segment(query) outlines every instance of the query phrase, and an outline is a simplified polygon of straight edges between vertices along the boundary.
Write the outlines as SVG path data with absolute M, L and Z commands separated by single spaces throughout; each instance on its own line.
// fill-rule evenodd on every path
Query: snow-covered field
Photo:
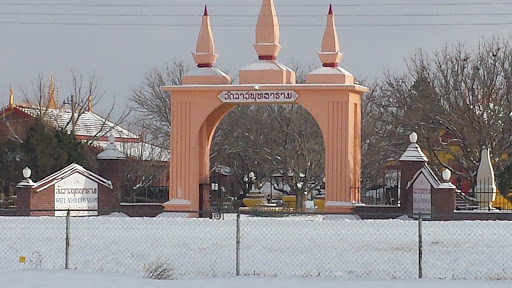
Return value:
M 107 279 L 114 276 L 120 279 L 143 278 L 146 268 L 156 263 L 164 263 L 172 270 L 173 278 L 184 284 L 179 287 L 190 287 L 207 283 L 228 287 L 231 282 L 240 284 L 239 280 L 248 281 L 246 287 L 261 286 L 264 281 L 278 282 L 288 278 L 298 278 L 311 283 L 321 282 L 324 287 L 338 286 L 342 283 L 356 283 L 345 287 L 381 287 L 370 281 L 360 279 L 416 279 L 418 275 L 418 221 L 396 220 L 369 220 L 325 219 L 321 216 L 284 217 L 277 218 L 242 216 L 240 223 L 240 275 L 245 276 L 233 281 L 236 271 L 236 215 L 226 215 L 224 220 L 172 218 L 78 217 L 71 219 L 69 265 L 74 271 L 55 271 L 65 267 L 65 218 L 43 217 L 0 217 L 0 244 L 3 251 L 0 260 L 0 279 L 25 279 L 33 277 L 81 277 Z M 423 221 L 423 277 L 428 279 L 473 280 L 488 287 L 506 287 L 500 283 L 511 285 L 512 273 L 512 223 L 497 221 L 471 221 L 435 222 Z M 375 283 L 388 283 L 385 287 L 404 287 L 409 283 L 432 285 L 436 281 L 408 280 Z M 20 256 L 26 256 L 26 263 L 20 263 Z M 156 281 L 153 287 L 164 286 Z M 456 281 L 452 283 L 467 283 L 467 281 Z M 85 271 L 102 272 L 97 274 Z
M 166 288 L 170 287 L 189 288 L 203 287 L 216 288 L 280 288 L 284 287 L 305 288 L 315 287 L 330 288 L 384 288 L 430 288 L 434 287 L 453 288 L 508 288 L 512 286 L 512 281 L 508 280 L 495 281 L 487 280 L 389 280 L 350 280 L 307 278 L 256 277 L 252 276 L 245 276 L 209 279 L 179 280 L 168 281 L 141 279 L 132 275 L 123 275 L 104 272 L 89 272 L 70 270 L 25 270 L 21 271 L 0 272 L 0 278 L 2 282 L 2 287 L 29 288 L 107 288 L 117 287 L 130 288 Z

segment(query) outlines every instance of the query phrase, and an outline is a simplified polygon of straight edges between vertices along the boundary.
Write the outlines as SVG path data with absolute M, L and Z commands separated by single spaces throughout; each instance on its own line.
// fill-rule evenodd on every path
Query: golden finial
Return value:
M 48 90 L 48 108 L 51 109 L 56 109 L 57 107 L 55 100 L 55 85 L 54 78 L 55 77 L 51 76 Z
M 12 88 L 9 86 L 10 95 L 9 102 L 9 107 L 12 108 L 14 107 L 14 96 Z
M 92 96 L 89 96 L 88 99 L 88 112 L 92 112 Z

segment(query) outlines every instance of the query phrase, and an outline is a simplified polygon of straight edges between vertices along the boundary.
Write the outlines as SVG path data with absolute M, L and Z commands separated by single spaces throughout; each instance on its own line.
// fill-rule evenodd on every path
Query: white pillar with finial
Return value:
M 474 189 L 475 195 L 480 209 L 492 209 L 492 203 L 495 199 L 496 195 L 496 190 L 494 174 L 493 168 L 490 159 L 490 152 L 488 148 L 484 146 L 481 153 L 481 159 L 477 174 L 477 184 Z
M 34 186 L 35 183 L 30 179 L 31 174 L 31 170 L 29 167 L 25 167 L 22 171 L 22 172 L 24 179 L 19 183 L 18 183 L 16 187 L 30 186 Z

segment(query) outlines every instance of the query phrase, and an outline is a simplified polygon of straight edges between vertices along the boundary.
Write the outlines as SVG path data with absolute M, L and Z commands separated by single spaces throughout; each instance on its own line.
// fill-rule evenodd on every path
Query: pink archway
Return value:
M 323 66 L 307 74 L 306 84 L 295 84 L 295 72 L 276 60 L 280 48 L 279 41 L 279 28 L 273 0 L 263 0 L 256 30 L 256 42 L 254 46 L 258 55 L 257 61 L 240 70 L 238 85 L 231 85 L 229 76 L 212 66 L 216 57 L 209 19 L 206 7 L 194 57 L 198 68 L 183 77 L 183 85 L 162 87 L 163 91 L 171 93 L 171 152 L 169 201 L 164 204 L 164 209 L 170 211 L 198 211 L 200 202 L 199 195 L 200 184 L 209 182 L 209 157 L 211 141 L 216 127 L 222 118 L 237 104 L 300 104 L 316 119 L 324 138 L 326 163 L 326 202 L 325 209 L 332 211 L 347 211 L 352 209 L 359 199 L 360 166 L 361 94 L 367 92 L 367 88 L 356 84 L 352 75 L 338 66 L 341 56 L 331 6 L 327 18 L 327 23 L 322 43 L 322 50 L 318 54 Z

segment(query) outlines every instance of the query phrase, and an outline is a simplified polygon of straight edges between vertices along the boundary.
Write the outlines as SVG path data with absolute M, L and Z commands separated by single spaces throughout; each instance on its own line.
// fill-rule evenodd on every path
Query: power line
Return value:
M 43 6 L 82 7 L 202 7 L 202 4 L 99 4 L 67 3 L 0 3 L 0 6 Z M 348 4 L 334 4 L 338 7 L 385 7 L 396 6 L 400 7 L 411 6 L 471 6 L 494 5 L 512 5 L 512 2 L 500 1 L 494 2 L 466 2 L 462 3 L 458 2 L 438 3 L 430 3 L 426 2 L 420 3 L 384 3 L 374 4 L 370 3 Z M 260 4 L 211 4 L 207 6 L 228 7 L 260 7 Z M 303 3 L 305 4 L 281 4 L 275 6 L 279 7 L 325 7 L 326 5 Z
M 161 24 L 145 23 L 105 23 L 83 22 L 35 22 L 13 21 L 0 21 L 0 24 L 33 25 L 53 25 L 76 26 L 129 26 L 152 27 L 197 27 L 201 24 L 167 24 L 159 23 Z M 512 25 L 512 22 L 483 22 L 481 23 L 405 23 L 365 24 L 355 24 L 353 23 L 339 24 L 336 26 L 345 27 L 410 27 L 433 26 L 503 26 Z M 280 27 L 309 27 L 320 26 L 324 28 L 325 24 L 280 24 Z M 237 28 L 238 27 L 254 27 L 258 25 L 242 24 L 213 24 L 210 26 L 217 26 Z
M 99 17 L 199 17 L 203 14 L 164 14 L 142 13 L 134 13 L 130 14 L 120 13 L 56 13 L 34 12 L 0 12 L 0 15 L 43 16 L 76 16 Z M 496 12 L 498 13 L 439 13 L 417 14 L 369 14 L 365 13 L 357 14 L 335 14 L 335 16 L 342 17 L 446 17 L 469 16 L 512 16 L 512 13 Z M 257 17 L 257 14 L 210 14 L 211 17 Z M 278 17 L 325 17 L 325 14 L 279 14 Z

